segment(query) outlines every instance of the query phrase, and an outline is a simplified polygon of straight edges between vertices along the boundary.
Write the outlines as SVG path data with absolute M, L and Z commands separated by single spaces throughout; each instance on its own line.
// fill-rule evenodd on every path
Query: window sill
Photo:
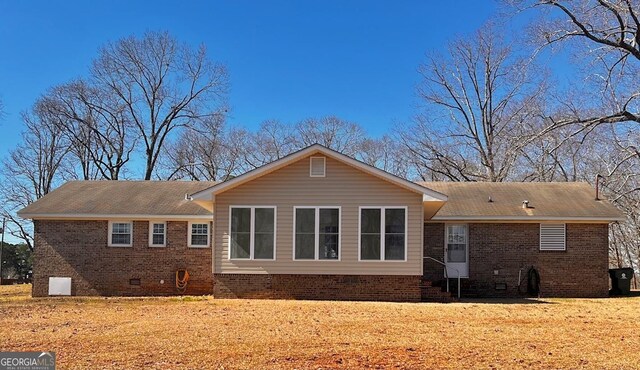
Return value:
M 194 249 L 207 249 L 211 247 L 208 245 L 190 245 L 187 247 Z
M 342 260 L 340 259 L 295 259 L 294 257 L 293 261 L 296 262 L 339 262 Z
M 405 260 L 363 260 L 359 259 L 358 262 L 363 262 L 367 263 L 371 262 L 376 263 L 392 263 L 407 262 L 406 258 Z
M 248 258 L 228 258 L 229 261 L 276 261 L 276 258 L 266 259 L 256 258 L 252 259 Z
M 109 244 L 106 246 L 113 248 L 132 248 L 132 244 L 125 245 L 123 244 Z
M 149 248 L 164 248 L 167 246 L 165 245 L 149 245 Z

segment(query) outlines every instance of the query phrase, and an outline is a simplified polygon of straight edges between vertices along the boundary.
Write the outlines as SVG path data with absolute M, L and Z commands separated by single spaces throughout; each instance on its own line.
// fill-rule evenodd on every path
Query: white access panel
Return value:
M 50 277 L 49 280 L 49 292 L 48 292 L 50 296 L 54 295 L 69 296 L 71 295 L 71 277 Z

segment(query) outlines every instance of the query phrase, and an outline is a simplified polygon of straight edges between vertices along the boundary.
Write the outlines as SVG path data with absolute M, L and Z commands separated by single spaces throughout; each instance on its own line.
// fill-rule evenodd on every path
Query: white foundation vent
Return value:
M 49 290 L 48 294 L 51 296 L 71 296 L 71 277 L 49 277 Z

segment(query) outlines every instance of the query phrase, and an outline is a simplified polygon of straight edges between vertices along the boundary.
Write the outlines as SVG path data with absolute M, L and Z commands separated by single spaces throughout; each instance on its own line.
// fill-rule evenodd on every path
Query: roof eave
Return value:
M 627 219 L 623 217 L 601 216 L 586 217 L 566 216 L 460 216 L 436 216 L 431 219 L 433 221 L 489 221 L 493 222 L 508 221 L 526 221 L 530 222 L 545 221 L 585 222 L 606 223 L 621 221 L 625 221 Z
M 64 214 L 42 213 L 19 213 L 18 214 L 22 219 L 43 220 L 100 220 L 119 219 L 142 220 L 207 220 L 212 219 L 213 215 L 173 215 L 151 214 Z

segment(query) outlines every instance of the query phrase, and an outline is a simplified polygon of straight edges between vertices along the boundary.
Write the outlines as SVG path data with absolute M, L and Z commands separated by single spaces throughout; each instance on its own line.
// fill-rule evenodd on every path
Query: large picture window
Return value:
M 299 260 L 340 260 L 340 207 L 294 207 L 295 230 L 294 241 L 294 259 Z
M 407 227 L 406 223 L 407 211 L 407 207 L 360 207 L 360 260 L 402 261 L 406 260 L 406 243 Z
M 276 207 L 249 207 L 234 206 L 230 208 L 230 222 L 229 259 L 275 259 L 276 223 Z

